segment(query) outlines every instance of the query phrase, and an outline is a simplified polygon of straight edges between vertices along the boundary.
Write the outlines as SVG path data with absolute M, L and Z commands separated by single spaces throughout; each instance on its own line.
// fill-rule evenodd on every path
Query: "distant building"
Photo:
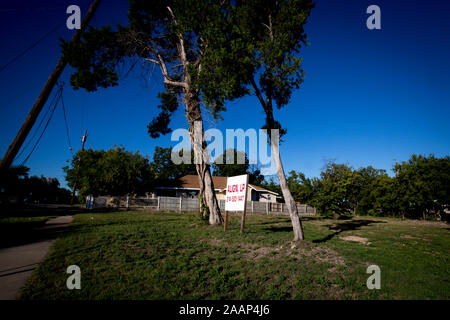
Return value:
M 187 175 L 180 178 L 174 186 L 160 186 L 155 188 L 154 197 L 161 196 L 192 198 L 197 198 L 200 189 L 199 184 L 199 179 L 197 175 Z M 277 198 L 281 198 L 278 193 L 271 191 L 255 185 L 249 184 L 247 193 L 248 201 L 271 202 L 277 202 Z M 219 176 L 212 176 L 214 186 L 217 199 L 220 200 L 225 200 L 226 193 L 227 177 Z

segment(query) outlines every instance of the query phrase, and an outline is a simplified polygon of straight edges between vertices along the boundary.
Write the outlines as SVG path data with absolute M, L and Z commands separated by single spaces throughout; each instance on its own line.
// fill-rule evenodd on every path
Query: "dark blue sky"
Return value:
M 411 154 L 450 155 L 450 131 L 448 125 L 450 117 L 450 1 L 444 1 L 356 0 L 336 1 L 317 1 L 306 27 L 310 44 L 302 53 L 306 77 L 303 85 L 294 95 L 289 105 L 277 114 L 279 121 L 288 128 L 288 134 L 280 148 L 286 170 L 301 170 L 308 176 L 318 176 L 325 159 L 333 159 L 357 167 L 370 165 L 390 171 L 395 159 L 399 161 L 407 160 Z M 66 6 L 73 4 L 80 5 L 83 17 L 91 2 L 85 0 L 65 1 L 3 1 L 0 7 L 0 35 L 1 39 L 0 62 L 2 66 L 58 24 L 62 24 L 60 28 L 18 60 L 0 72 L 0 125 L 1 129 L 0 152 L 2 156 L 16 134 L 60 56 L 58 37 L 69 39 L 74 32 L 65 28 Z M 151 156 L 155 146 L 175 146 L 169 136 L 153 139 L 148 136 L 146 126 L 158 111 L 156 95 L 161 88 L 161 78 L 156 68 L 153 74 L 140 72 L 138 68 L 121 81 L 119 86 L 92 93 L 72 90 L 68 83 L 72 69 L 67 67 L 60 80 L 64 82 L 64 96 L 72 144 L 75 150 L 79 150 L 84 129 L 88 130 L 87 148 L 105 149 L 122 144 L 128 149 Z M 65 185 L 62 168 L 71 157 L 66 136 L 62 110 L 59 106 L 44 136 L 27 163 L 33 174 L 56 177 Z M 215 122 L 205 115 L 207 127 L 216 127 L 222 130 L 238 128 L 260 128 L 265 121 L 257 98 L 249 97 L 229 104 L 223 121 Z M 100 6 L 92 24 L 97 26 L 106 24 L 127 23 L 127 2 L 120 0 L 104 0 Z M 381 30 L 367 30 L 366 25 L 366 7 L 376 3 L 381 9 Z M 183 111 L 178 110 L 172 128 L 187 128 Z M 27 151 L 15 163 L 21 163 Z

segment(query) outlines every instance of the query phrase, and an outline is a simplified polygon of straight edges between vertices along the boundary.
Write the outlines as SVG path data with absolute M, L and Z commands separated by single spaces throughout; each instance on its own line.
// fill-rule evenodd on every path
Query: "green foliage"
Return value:
M 278 183 L 275 182 L 273 178 L 272 178 L 267 181 L 263 181 L 260 185 L 262 187 L 266 189 L 277 193 L 280 195 L 282 194 L 282 192 L 281 188 Z
M 191 164 L 182 164 L 176 165 L 171 158 L 173 152 L 171 147 L 169 148 L 155 147 L 152 162 L 138 153 L 140 152 L 133 153 L 124 149 L 126 148 L 117 146 L 106 151 L 102 150 L 94 150 L 90 149 L 78 152 L 74 157 L 70 167 L 67 166 L 63 168 L 66 173 L 66 179 L 71 189 L 75 183 L 77 172 L 78 170 L 77 189 L 79 192 L 81 202 L 88 195 L 92 195 L 97 196 L 102 195 L 123 196 L 129 193 L 138 194 L 142 194 L 151 190 L 154 186 L 158 186 L 176 182 L 176 179 L 189 174 L 197 174 L 193 159 L 193 152 L 189 151 L 191 158 Z M 178 155 L 182 158 L 184 150 L 179 150 Z
M 158 107 L 161 111 L 159 115 L 150 122 L 148 126 L 148 132 L 152 138 L 158 138 L 161 134 L 164 135 L 169 133 L 172 131 L 169 127 L 171 115 L 178 109 L 178 95 L 181 93 L 173 87 L 166 86 L 167 90 L 164 92 L 158 94 L 158 98 L 160 99 L 161 103 Z
M 226 177 L 247 174 L 249 169 L 249 160 L 245 152 L 232 149 L 228 149 L 223 154 L 219 155 L 215 161 L 212 166 L 214 171 L 213 172 L 215 176 L 224 176 Z M 237 163 L 239 162 L 245 162 L 243 163 Z
M 147 191 L 151 185 L 153 177 L 148 160 L 139 154 L 139 152 L 133 153 L 124 149 L 126 148 L 117 146 L 106 151 L 102 150 L 81 150 L 75 154 L 72 160 L 71 167 L 67 166 L 63 168 L 66 173 L 66 179 L 70 188 L 74 187 L 78 170 L 78 175 L 77 184 L 81 201 L 88 195 L 103 195 L 122 196 L 128 193 L 141 193 Z
M 76 72 L 71 75 L 71 84 L 74 89 L 84 88 L 89 92 L 95 91 L 100 87 L 105 88 L 118 85 L 118 76 L 116 70 L 118 65 L 126 55 L 126 50 L 119 43 L 117 33 L 112 30 L 110 26 L 106 26 L 98 29 L 90 27 L 82 34 L 82 40 L 77 42 L 66 42 L 61 39 L 61 44 L 63 56 L 69 64 L 77 70 Z
M 227 149 L 224 154 L 219 155 L 215 161 L 212 165 L 213 169 L 213 174 L 216 176 L 223 176 L 227 177 L 241 175 L 245 174 L 249 174 L 249 184 L 260 185 L 264 182 L 264 177 L 256 165 L 250 165 L 248 157 L 246 153 L 242 151 L 238 151 L 234 149 Z M 243 163 L 237 163 L 239 162 L 245 162 Z
M 293 170 L 289 172 L 289 176 L 287 178 L 288 185 L 292 195 L 297 202 L 304 203 L 310 203 L 313 198 L 315 190 L 314 181 L 308 178 L 301 172 L 297 172 Z
M 13 166 L 9 168 L 4 168 L 0 169 L 0 188 L 4 189 L 2 192 L 2 194 L 6 193 L 11 195 L 20 192 L 22 185 L 23 179 L 27 178 L 29 174 L 29 168 L 24 166 Z
M 408 162 L 403 162 L 395 165 L 394 169 L 397 174 L 395 188 L 401 200 L 399 204 L 401 212 L 407 216 L 416 218 L 421 217 L 426 218 L 429 213 L 438 213 L 445 216 L 444 209 L 450 209 L 450 157 L 436 158 L 433 154 L 428 157 L 420 155 L 412 155 Z
M 317 209 L 321 212 L 328 214 L 331 212 L 341 215 L 350 213 L 353 208 L 353 198 L 356 184 L 355 177 L 351 168 L 344 164 L 336 164 L 331 162 L 326 164 L 325 170 L 321 172 L 321 178 L 318 183 L 318 195 L 316 203 Z
M 7 198 L 12 198 L 16 199 L 18 204 L 25 203 L 32 203 L 36 202 L 43 203 L 68 203 L 70 196 L 70 191 L 60 187 L 59 181 L 55 178 L 49 178 L 34 176 L 29 177 L 29 168 L 24 166 L 14 166 L 0 171 L 0 198 L 1 196 L 0 203 L 5 204 L 9 202 Z
M 345 164 L 327 163 L 319 178 L 306 178 L 304 174 L 300 172 L 291 171 L 287 180 L 294 199 L 302 203 L 306 203 L 316 207 L 320 214 L 327 216 L 335 214 L 342 215 L 354 214 L 376 216 L 388 216 L 402 218 L 422 218 L 437 217 L 443 220 L 449 219 L 445 211 L 450 208 L 450 157 L 437 158 L 432 155 L 428 157 L 420 155 L 412 155 L 409 161 L 396 164 L 394 168 L 397 176 L 389 177 L 385 171 L 374 168 L 370 166 L 357 169 L 352 168 Z
M 75 70 L 71 77 L 71 84 L 75 89 L 82 88 L 91 91 L 117 85 L 119 80 L 119 67 L 121 63 L 131 62 L 135 59 L 143 59 L 145 63 L 154 63 L 167 70 L 167 77 L 172 81 L 165 81 L 165 91 L 158 95 L 162 104 L 158 105 L 161 112 L 148 124 L 148 131 L 151 137 L 155 138 L 171 132 L 169 126 L 173 113 L 178 107 L 178 101 L 182 99 L 185 92 L 172 82 L 182 82 L 187 85 L 184 89 L 193 95 L 193 99 L 203 104 L 215 118 L 220 117 L 220 112 L 224 110 L 225 101 L 237 98 L 248 92 L 241 84 L 241 80 L 236 73 L 228 73 L 228 77 L 222 77 L 218 70 L 222 70 L 224 61 L 217 59 L 218 52 L 214 49 L 223 46 L 220 57 L 227 57 L 226 62 L 234 67 L 234 71 L 245 70 L 242 66 L 236 65 L 237 57 L 231 47 L 235 48 L 237 43 L 241 46 L 247 46 L 244 38 L 233 42 L 228 41 L 227 32 L 234 28 L 230 17 L 233 6 L 229 1 L 215 0 L 203 1 L 191 0 L 157 1 L 129 0 L 128 26 L 90 28 L 84 32 L 79 42 L 74 44 L 62 41 L 63 56 Z M 180 38 L 183 42 L 184 52 L 180 49 Z
M 266 114 L 266 123 L 263 128 L 272 129 L 280 129 L 281 134 L 287 133 L 273 117 L 273 101 L 278 109 L 287 105 L 294 90 L 298 89 L 304 78 L 301 63 L 301 59 L 298 54 L 302 45 L 306 44 L 306 37 L 303 27 L 315 3 L 309 0 L 260 1 L 251 0 L 249 1 L 238 1 L 231 9 L 226 21 L 226 31 L 221 34 L 222 41 L 212 42 L 210 48 L 217 63 L 215 75 L 218 79 L 225 79 L 226 83 L 239 83 L 230 87 L 235 88 L 239 87 L 242 94 L 246 91 L 255 93 L 258 97 Z
M 179 178 L 185 175 L 196 175 L 197 173 L 196 168 L 194 162 L 194 153 L 190 150 L 185 151 L 181 150 L 177 153 L 181 157 L 183 156 L 183 152 L 186 152 L 190 154 L 190 164 L 183 163 L 178 165 L 173 162 L 171 158 L 174 151 L 172 151 L 172 147 L 166 148 L 156 146 L 155 149 L 151 165 L 151 169 L 156 179 L 160 181 L 170 180 L 174 180 Z

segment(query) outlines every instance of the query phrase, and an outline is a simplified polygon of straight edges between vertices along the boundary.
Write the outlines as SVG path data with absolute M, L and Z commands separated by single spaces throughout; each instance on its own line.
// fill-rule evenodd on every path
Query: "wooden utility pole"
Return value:
M 77 186 L 79 172 L 80 168 L 80 164 L 81 158 L 78 160 L 78 164 L 75 179 L 72 195 L 70 203 L 72 206 Z M 85 132 L 83 136 L 82 137 L 82 144 L 81 151 L 84 151 L 84 147 L 87 137 L 87 130 L 85 130 Z
M 68 62 L 61 57 L 55 68 L 46 83 L 34 105 L 24 122 L 18 133 L 6 152 L 0 164 L 0 168 L 9 168 L 27 136 L 28 135 L 47 100 L 53 88 Z M 102 0 L 94 0 L 80 26 L 80 29 L 76 31 L 71 41 L 75 42 L 79 40 L 82 33 L 88 25 L 100 3 Z

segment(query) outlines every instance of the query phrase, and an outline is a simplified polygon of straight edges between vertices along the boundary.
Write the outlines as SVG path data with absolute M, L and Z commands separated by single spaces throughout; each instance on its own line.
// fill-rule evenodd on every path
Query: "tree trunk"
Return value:
M 275 140 L 272 136 L 270 140 L 272 156 L 276 167 L 277 174 L 282 192 L 284 198 L 286 203 L 291 220 L 293 228 L 294 233 L 294 237 L 293 241 L 304 240 L 304 236 L 302 224 L 298 214 L 298 212 L 296 204 L 289 189 L 281 160 L 279 149 L 279 146 L 278 135 Z
M 200 169 L 199 180 L 201 185 L 204 181 L 202 198 L 201 200 L 205 206 L 201 213 L 205 218 L 209 215 L 209 224 L 223 224 L 223 219 L 220 210 L 218 202 L 214 191 L 214 187 L 212 179 L 208 165 L 201 164 L 196 166 L 198 173 Z
M 199 194 L 200 212 L 203 218 L 209 217 L 209 224 L 222 224 L 223 220 L 215 193 L 214 186 L 210 171 L 210 167 L 208 160 L 207 146 L 204 137 L 200 104 L 197 93 L 187 89 L 184 92 L 184 101 L 186 108 L 186 113 L 189 124 L 189 133 L 191 142 L 195 156 L 196 162 L 196 170 L 198 175 L 200 188 Z

